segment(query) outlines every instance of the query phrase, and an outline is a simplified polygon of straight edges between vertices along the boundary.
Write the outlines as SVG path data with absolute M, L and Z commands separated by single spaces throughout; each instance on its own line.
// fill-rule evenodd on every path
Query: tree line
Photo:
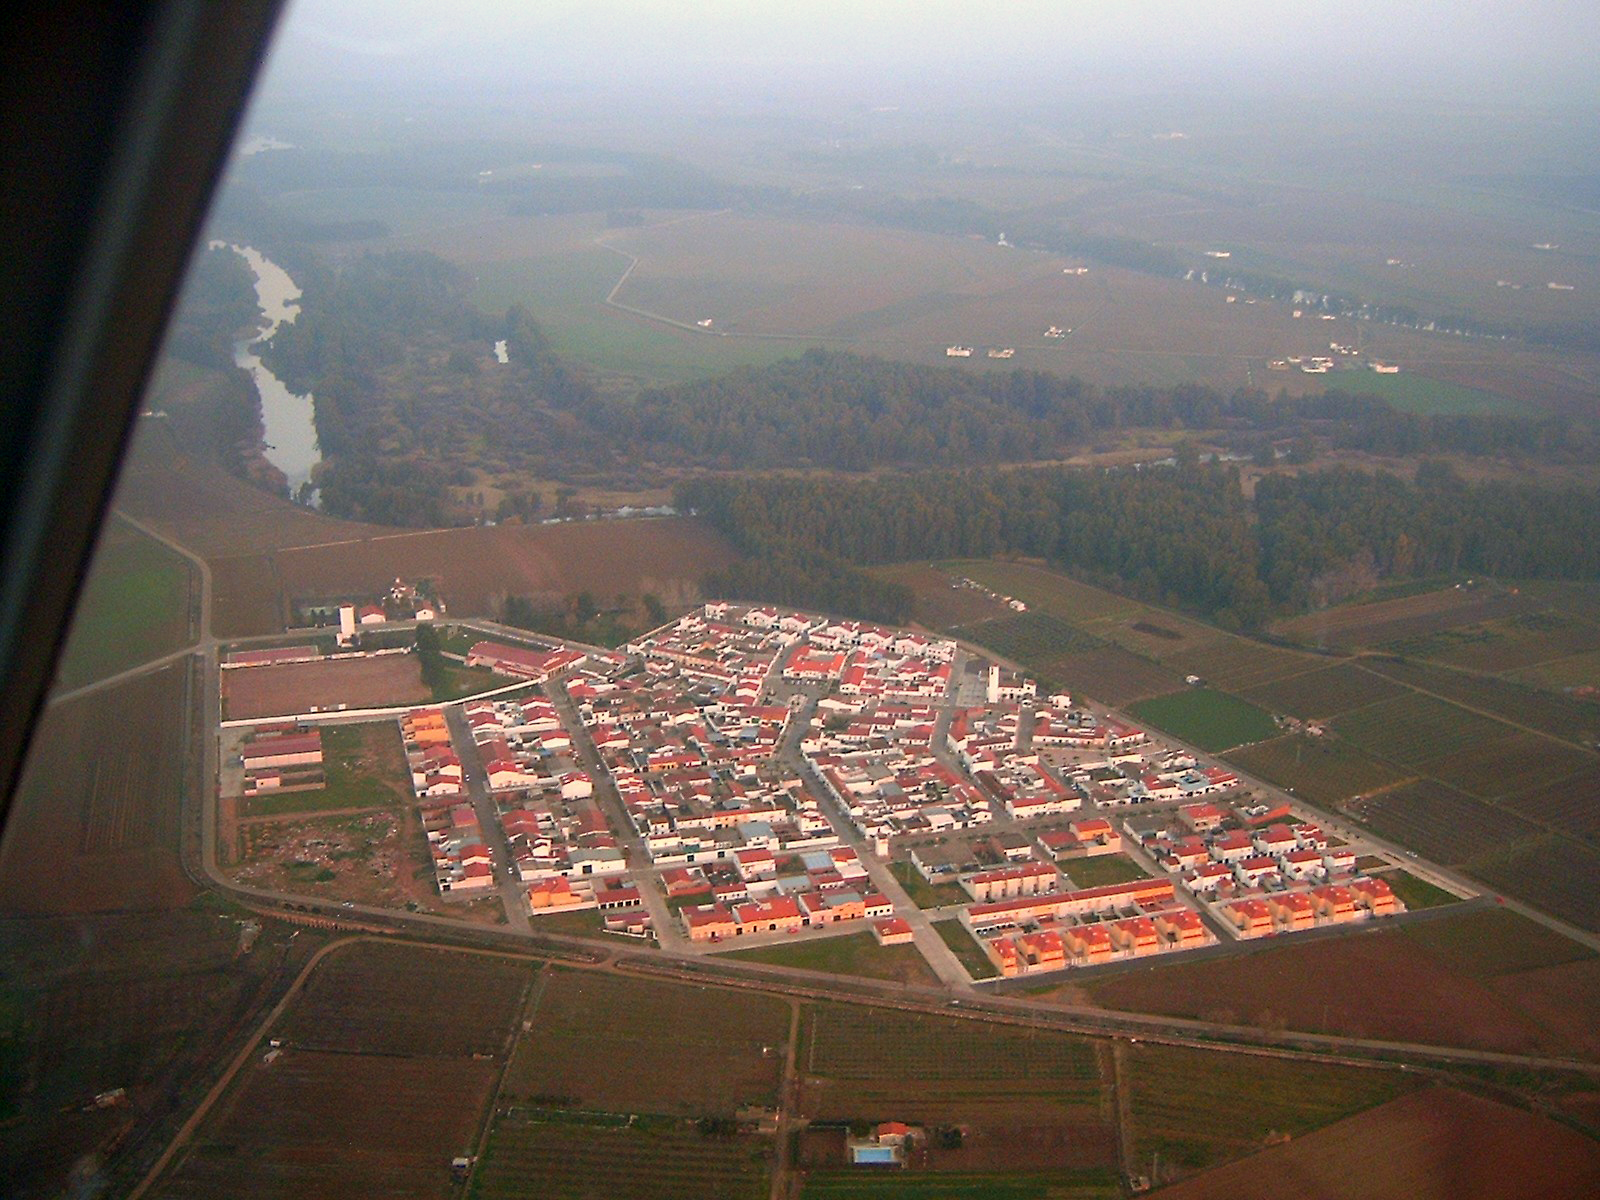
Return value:
M 1198 463 L 1191 457 L 1173 466 L 1107 471 L 1055 468 L 914 473 L 870 479 L 756 477 L 695 479 L 680 486 L 677 501 L 717 525 L 750 559 L 707 580 L 707 589 L 745 598 L 825 608 L 883 620 L 904 619 L 911 595 L 860 570 L 860 566 L 900 561 L 1016 554 L 1044 558 L 1091 579 L 1144 599 L 1203 613 L 1227 629 L 1257 629 L 1275 614 L 1330 602 L 1378 579 L 1469 572 L 1518 578 L 1600 578 L 1600 491 L 1493 482 L 1469 483 L 1443 464 L 1425 464 L 1414 481 L 1344 468 L 1263 478 L 1247 500 L 1236 469 Z

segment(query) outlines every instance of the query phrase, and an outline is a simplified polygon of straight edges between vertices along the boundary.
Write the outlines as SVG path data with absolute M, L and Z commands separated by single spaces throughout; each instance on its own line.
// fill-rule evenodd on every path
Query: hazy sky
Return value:
M 302 95 L 330 85 L 370 92 L 520 94 L 567 90 L 651 93 L 665 88 L 728 100 L 762 89 L 957 98 L 987 90 L 1169 92 L 1190 84 L 1248 89 L 1319 88 L 1331 94 L 1432 89 L 1451 99 L 1600 95 L 1593 67 L 1600 44 L 1600 5 L 1591 0 L 1210 0 L 783 0 L 294 0 L 279 38 L 265 93 Z

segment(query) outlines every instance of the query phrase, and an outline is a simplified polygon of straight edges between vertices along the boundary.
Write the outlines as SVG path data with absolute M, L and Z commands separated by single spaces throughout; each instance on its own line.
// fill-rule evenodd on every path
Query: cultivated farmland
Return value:
M 201 1128 L 195 1143 L 155 1194 L 166 1199 L 233 1195 L 293 1200 L 310 1195 L 366 1195 L 429 1200 L 454 1194 L 449 1164 L 453 1156 L 471 1152 L 493 1088 L 497 1067 L 492 1061 L 339 1054 L 290 1049 L 269 1064 L 258 1060 Z
M 1298 673 L 1267 684 L 1247 689 L 1244 694 L 1250 699 L 1270 711 L 1308 720 L 1331 718 L 1349 710 L 1401 695 L 1404 691 L 1400 686 L 1355 664 L 1342 663 Z
M 1306 644 L 1348 647 L 1374 647 L 1399 640 L 1435 635 L 1445 630 L 1526 612 L 1538 605 L 1528 599 L 1487 585 L 1475 588 L 1447 588 L 1390 599 L 1337 607 L 1280 623 L 1275 630 L 1281 635 Z
M 1380 835 L 1415 848 L 1426 857 L 1448 865 L 1463 865 L 1517 842 L 1537 836 L 1540 830 L 1517 817 L 1439 783 L 1423 780 L 1371 795 L 1351 804 L 1348 811 Z
M 991 1028 L 954 1019 L 897 1014 L 891 1023 L 874 1011 L 844 1006 L 821 1006 L 808 1009 L 801 1068 L 805 1075 L 803 1109 L 815 1120 L 881 1121 L 890 1119 L 929 1125 L 959 1125 L 965 1132 L 959 1149 L 930 1151 L 916 1165 L 938 1171 L 993 1172 L 992 1187 L 1003 1189 L 1011 1172 L 1100 1169 L 1116 1164 L 1115 1139 L 1104 1103 L 1099 1055 L 1091 1042 L 1048 1032 Z
M 1278 730 L 1270 715 L 1245 700 L 1206 688 L 1192 688 L 1136 703 L 1128 708 L 1131 715 L 1203 750 L 1216 752 L 1240 745 L 1271 739 Z
M 1183 685 L 1183 676 L 1117 646 L 1108 646 L 1101 649 L 1070 655 L 1046 664 L 1049 677 L 1076 695 L 1082 694 L 1114 707 L 1124 707 L 1136 700 L 1168 693 Z
M 1163 1179 L 1168 1171 L 1197 1169 L 1249 1154 L 1283 1135 L 1297 1136 L 1389 1100 L 1417 1085 L 1399 1072 L 1285 1062 L 1253 1056 L 1140 1045 L 1127 1051 L 1127 1082 L 1131 1099 L 1136 1161 L 1147 1166 L 1159 1155 Z
M 1600 891 L 1593 883 L 1600 875 L 1600 853 L 1589 847 L 1552 835 L 1503 847 L 1467 865 L 1471 873 L 1491 886 L 1508 892 L 1555 915 L 1592 931 L 1600 931 Z
M 584 1118 L 581 1114 L 516 1109 L 496 1118 L 482 1162 L 476 1167 L 471 1194 L 476 1200 L 522 1200 L 533 1197 L 555 1200 L 590 1200 L 595 1197 L 626 1197 L 633 1200 L 752 1200 L 768 1195 L 769 1141 L 746 1135 L 705 1135 L 691 1122 L 652 1118 L 627 1123 Z
M 1600 1145 L 1549 1119 L 1453 1090 L 1435 1088 L 1399 1098 L 1241 1162 L 1206 1172 L 1162 1194 L 1172 1200 L 1232 1200 L 1246 1194 L 1258 1200 L 1381 1200 L 1400 1195 L 1419 1200 L 1540 1200 L 1547 1197 L 1593 1195 L 1600 1186 Z
M 1412 693 L 1343 714 L 1333 725 L 1339 735 L 1361 751 L 1409 767 L 1471 748 L 1481 749 L 1487 744 L 1509 735 L 1512 731 L 1495 720 L 1464 711 L 1444 701 Z
M 14 805 L 0 855 L 0 907 L 12 914 L 29 914 L 175 907 L 186 902 L 195 892 L 179 861 L 180 797 L 183 788 L 189 666 L 181 663 L 45 710 Z
M 1595 766 L 1558 781 L 1519 792 L 1503 800 L 1504 805 L 1523 815 L 1547 825 L 1566 829 L 1593 842 L 1600 842 L 1600 766 Z
M 655 1113 L 686 1116 L 729 1115 L 744 1104 L 774 1104 L 789 1028 L 790 1008 L 784 1001 L 742 993 L 553 968 L 542 977 L 532 1006 L 530 1030 L 519 1041 L 503 1085 L 509 1098 L 608 1112 Z
M 1491 713 L 1506 720 L 1564 738 L 1592 744 L 1600 737 L 1600 703 L 1556 694 L 1507 681 L 1477 676 L 1447 668 L 1396 662 L 1375 663 L 1373 668 L 1402 684 L 1436 694 L 1456 703 Z
M 59 666 L 56 687 L 64 690 L 102 679 L 185 646 L 193 637 L 191 602 L 192 572 L 188 561 L 124 521 L 113 519 L 104 528 L 75 608 L 70 632 Z
M 287 1044 L 348 1053 L 433 1057 L 461 1057 L 506 1053 L 517 1006 L 535 971 L 529 964 L 493 956 L 419 949 L 369 941 L 338 950 L 321 962 L 276 1032 Z M 435 1002 L 448 996 L 447 1013 Z
M 1086 633 L 1066 620 L 1044 612 L 1030 612 L 998 618 L 956 630 L 963 638 L 982 644 L 1006 659 L 1023 664 L 1045 664 L 1065 655 L 1096 649 L 1106 644 L 1102 640 Z

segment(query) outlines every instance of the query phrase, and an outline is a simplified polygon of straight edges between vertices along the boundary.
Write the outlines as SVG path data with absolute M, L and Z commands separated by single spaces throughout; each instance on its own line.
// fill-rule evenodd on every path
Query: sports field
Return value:
M 221 672 L 225 719 L 297 715 L 344 705 L 356 709 L 416 704 L 430 699 L 430 691 L 422 684 L 418 660 L 414 654 L 328 657 L 318 661 L 232 669 Z

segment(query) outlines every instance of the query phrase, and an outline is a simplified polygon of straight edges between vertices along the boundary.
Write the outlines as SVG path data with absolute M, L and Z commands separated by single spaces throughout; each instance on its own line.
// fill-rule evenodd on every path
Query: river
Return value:
M 272 337 L 283 324 L 292 323 L 298 315 L 301 292 L 287 272 L 253 248 L 212 241 L 210 249 L 231 249 L 242 257 L 255 275 L 255 287 L 263 325 L 254 337 L 234 343 L 235 364 L 250 373 L 260 397 L 264 434 L 264 456 L 286 476 L 291 495 L 298 498 L 302 485 L 308 482 L 320 458 L 315 429 L 312 395 L 296 395 L 263 364 L 252 348 Z M 315 490 L 308 493 L 309 504 L 316 506 Z

